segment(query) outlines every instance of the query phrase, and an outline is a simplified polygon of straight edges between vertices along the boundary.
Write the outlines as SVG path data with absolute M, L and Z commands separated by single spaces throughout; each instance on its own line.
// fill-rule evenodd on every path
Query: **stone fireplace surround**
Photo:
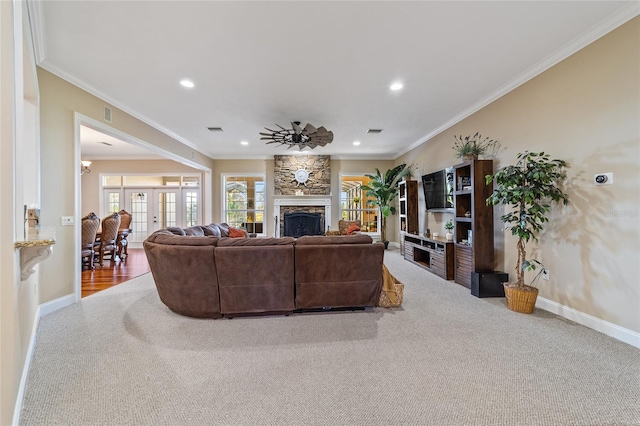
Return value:
M 274 237 L 278 238 L 282 235 L 284 228 L 284 213 L 302 212 L 311 213 L 321 213 L 322 217 L 322 223 L 325 231 L 327 230 L 327 226 L 331 224 L 331 198 L 327 196 L 308 196 L 280 197 L 276 196 L 274 200 L 274 212 L 275 228 Z

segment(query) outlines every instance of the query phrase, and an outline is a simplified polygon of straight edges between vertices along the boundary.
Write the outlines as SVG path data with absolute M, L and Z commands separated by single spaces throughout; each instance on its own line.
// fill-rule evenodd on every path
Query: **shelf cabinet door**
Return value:
M 399 221 L 399 228 L 401 232 L 404 232 L 417 235 L 419 232 L 418 207 L 418 182 L 414 180 L 407 181 L 402 181 L 398 183 Z
M 471 274 L 473 270 L 472 261 L 472 248 L 470 247 L 461 246 L 457 245 L 455 248 L 456 267 L 455 270 L 455 282 L 469 288 L 471 287 Z

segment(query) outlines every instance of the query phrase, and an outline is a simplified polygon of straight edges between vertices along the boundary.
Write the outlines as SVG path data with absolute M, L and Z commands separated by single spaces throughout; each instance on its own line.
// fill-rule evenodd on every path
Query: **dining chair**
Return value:
M 98 262 L 102 267 L 106 255 L 110 255 L 109 259 L 113 262 L 118 260 L 117 251 L 117 244 L 118 230 L 120 226 L 121 219 L 119 214 L 114 212 L 102 220 L 102 230 L 100 240 L 100 244 L 95 252 L 98 254 Z
M 128 252 L 128 236 L 131 231 L 131 225 L 132 217 L 131 213 L 127 212 L 126 210 L 122 209 L 118 213 L 121 217 L 121 222 L 118 233 L 117 247 L 118 245 L 117 253 L 119 257 L 123 260 L 127 258 Z
M 86 264 L 89 269 L 95 269 L 94 260 L 95 255 L 94 248 L 94 244 L 96 237 L 97 231 L 100 225 L 100 218 L 92 212 L 82 218 L 81 259 L 83 266 Z

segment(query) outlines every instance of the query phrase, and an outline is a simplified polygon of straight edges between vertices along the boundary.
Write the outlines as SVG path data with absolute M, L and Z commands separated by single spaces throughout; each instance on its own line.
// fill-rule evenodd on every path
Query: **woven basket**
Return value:
M 524 290 L 516 287 L 512 287 L 507 283 L 504 284 L 505 295 L 508 309 L 516 312 L 529 314 L 533 313 L 538 293 L 538 289 L 534 287 L 526 286 Z
M 384 290 L 380 292 L 380 297 L 378 306 L 385 308 L 396 307 L 401 306 L 403 299 L 404 284 L 398 282 L 394 283 L 396 296 L 399 304 L 393 304 L 387 295 Z

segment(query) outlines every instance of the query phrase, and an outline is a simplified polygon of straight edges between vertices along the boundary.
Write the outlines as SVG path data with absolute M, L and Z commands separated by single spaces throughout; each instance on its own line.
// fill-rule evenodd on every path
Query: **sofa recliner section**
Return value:
M 215 247 L 219 238 L 211 237 L 177 236 L 166 230 L 161 230 L 151 235 L 143 244 L 144 248 L 156 286 L 161 301 L 173 311 L 182 315 L 199 318 L 222 318 L 220 307 L 215 256 Z
M 250 238 L 234 239 L 221 239 L 216 249 L 215 259 L 217 268 L 221 311 L 226 316 L 231 316 L 235 314 L 272 312 L 285 313 L 291 313 L 294 309 L 294 238 L 276 238 L 258 239 Z

